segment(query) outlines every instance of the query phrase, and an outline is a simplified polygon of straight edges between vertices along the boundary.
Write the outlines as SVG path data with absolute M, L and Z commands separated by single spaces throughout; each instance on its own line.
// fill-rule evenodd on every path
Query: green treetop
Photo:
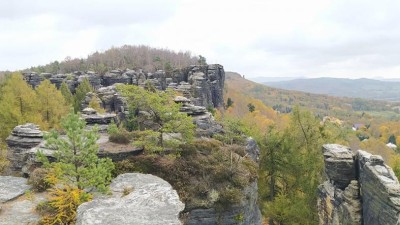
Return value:
M 56 160 L 54 163 L 48 163 L 47 158 L 43 157 L 43 154 L 39 153 L 39 155 L 45 165 L 53 169 L 54 176 L 63 184 L 81 189 L 95 187 L 101 191 L 106 191 L 106 185 L 111 181 L 111 172 L 115 167 L 110 159 L 100 159 L 97 155 L 99 148 L 96 142 L 99 137 L 96 130 L 85 130 L 85 121 L 79 118 L 79 116 L 75 114 L 69 114 L 62 122 L 62 128 L 66 134 L 66 137 L 60 137 L 59 134 L 53 131 L 46 136 L 47 146 L 53 149 L 56 149 L 53 155 Z
M 74 102 L 73 96 L 67 84 L 63 81 L 61 85 L 60 90 L 64 98 L 66 103 L 71 106 Z
M 75 112 L 79 112 L 81 104 L 85 97 L 88 92 L 93 92 L 93 88 L 87 78 L 85 78 L 79 85 L 76 90 L 74 104 L 74 108 Z
M 43 120 L 46 127 L 42 127 L 43 129 L 50 128 L 58 127 L 62 117 L 67 114 L 68 108 L 66 104 L 63 96 L 59 90 L 57 90 L 56 86 L 48 80 L 44 80 L 36 89 L 38 99 L 40 106 L 38 110 L 41 115 Z
M 132 85 L 118 85 L 118 90 L 126 97 L 129 104 L 129 110 L 132 112 L 146 111 L 150 115 L 150 119 L 154 125 L 151 130 L 146 130 L 142 142 L 146 149 L 153 151 L 159 151 L 165 148 L 174 147 L 181 142 L 189 142 L 193 139 L 195 126 L 192 121 L 192 119 L 187 114 L 179 112 L 180 106 L 173 101 L 174 94 L 172 90 L 151 92 L 153 91 L 148 91 L 140 87 Z M 168 138 L 168 140 L 164 140 L 163 134 L 167 134 L 169 133 L 178 133 L 182 136 L 181 140 L 174 138 Z M 138 119 L 132 121 L 136 122 L 139 129 L 144 130 L 144 128 Z

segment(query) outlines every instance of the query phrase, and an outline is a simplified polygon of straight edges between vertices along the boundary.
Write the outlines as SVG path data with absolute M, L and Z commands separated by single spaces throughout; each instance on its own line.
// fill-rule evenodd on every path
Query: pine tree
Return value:
M 160 151 L 166 147 L 175 147 L 181 142 L 175 139 L 164 140 L 163 134 L 170 133 L 180 133 L 182 136 L 182 141 L 189 142 L 193 139 L 195 126 L 192 121 L 191 117 L 186 114 L 179 111 L 181 105 L 174 103 L 173 98 L 174 94 L 172 90 L 162 91 L 148 91 L 140 87 L 132 85 L 119 85 L 117 88 L 127 99 L 129 103 L 129 110 L 133 112 L 144 111 L 150 112 L 151 120 L 157 126 L 154 126 L 153 130 L 147 130 L 143 135 L 142 142 L 146 149 L 153 151 Z M 138 122 L 139 128 L 141 127 L 140 122 Z M 133 120 L 137 122 L 139 120 Z
M 48 80 L 44 80 L 36 89 L 38 99 L 40 106 L 38 111 L 41 115 L 46 127 L 42 127 L 42 129 L 53 128 L 58 128 L 62 117 L 67 114 L 68 108 L 66 104 L 64 98 L 59 90 L 57 90 L 56 86 Z
M 59 171 L 53 175 L 63 184 L 78 188 L 82 190 L 86 188 L 96 187 L 99 191 L 106 191 L 106 185 L 111 181 L 111 172 L 115 167 L 110 159 L 100 159 L 97 155 L 99 148 L 96 142 L 99 136 L 96 130 L 85 130 L 86 125 L 84 120 L 80 119 L 78 115 L 74 114 L 69 114 L 62 122 L 62 129 L 66 134 L 66 138 L 62 138 L 54 131 L 45 136 L 47 142 L 47 146 L 53 149 L 56 149 L 53 155 L 56 160 L 54 163 L 49 163 L 42 153 L 39 153 L 39 157 L 45 166 L 55 169 L 52 171 Z
M 71 106 L 73 105 L 74 101 L 73 96 L 67 84 L 63 81 L 61 85 L 60 90 L 64 98 L 66 103 Z
M 92 86 L 87 78 L 85 78 L 79 85 L 76 90 L 74 101 L 74 110 L 75 112 L 79 112 L 81 108 L 82 101 L 84 100 L 87 93 L 89 92 L 93 92 L 93 88 Z

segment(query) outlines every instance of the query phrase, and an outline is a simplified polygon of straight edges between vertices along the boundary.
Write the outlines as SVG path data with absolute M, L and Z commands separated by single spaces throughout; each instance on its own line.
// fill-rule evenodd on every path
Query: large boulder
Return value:
M 184 204 L 180 201 L 177 193 L 168 182 L 158 177 L 148 174 L 131 173 L 120 175 L 112 181 L 110 188 L 113 196 L 96 199 L 78 206 L 77 225 L 92 225 L 96 224 L 119 225 L 124 224 L 147 225 L 180 225 L 181 223 L 178 217 L 179 213 L 184 209 Z

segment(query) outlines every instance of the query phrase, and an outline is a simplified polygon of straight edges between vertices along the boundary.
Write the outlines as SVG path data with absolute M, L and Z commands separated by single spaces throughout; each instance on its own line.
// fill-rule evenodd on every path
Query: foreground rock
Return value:
M 26 195 L 20 197 L 14 200 L 5 203 L 1 206 L 0 219 L 0 225 L 24 224 L 39 224 L 40 216 L 36 210 L 36 208 L 39 203 L 47 200 L 45 193 L 32 193 L 30 196 Z
M 18 197 L 22 195 L 28 190 L 30 189 L 30 185 L 27 185 L 27 179 L 19 177 L 5 176 L 0 176 L 0 203 L 3 203 L 9 201 Z
M 131 173 L 120 175 L 114 179 L 110 187 L 113 196 L 100 199 L 96 199 L 90 202 L 82 204 L 78 209 L 77 225 L 91 225 L 98 224 L 117 225 L 124 224 L 147 225 L 180 225 L 181 223 L 178 218 L 178 214 L 184 209 L 184 204 L 180 201 L 177 193 L 169 183 L 158 177 L 148 174 Z
M 325 169 L 327 180 L 317 188 L 319 193 L 318 200 L 318 208 L 320 224 L 327 225 L 356 225 L 360 224 L 367 225 L 386 224 L 391 225 L 399 224 L 400 220 L 400 184 L 393 171 L 390 167 L 385 164 L 381 156 L 373 155 L 361 150 L 354 154 L 349 148 L 338 145 L 324 145 Z

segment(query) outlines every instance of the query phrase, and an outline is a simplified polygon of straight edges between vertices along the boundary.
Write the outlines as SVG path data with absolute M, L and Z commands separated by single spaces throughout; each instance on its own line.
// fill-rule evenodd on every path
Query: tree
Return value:
M 40 125 L 42 121 L 40 115 L 37 113 L 40 106 L 37 101 L 37 97 L 35 92 L 23 79 L 22 75 L 19 73 L 14 73 L 8 78 L 6 80 L 1 90 L 0 97 L 0 121 L 2 121 L 0 124 L 0 138 L 4 140 L 10 133 L 13 128 L 18 125 L 28 122 L 36 123 Z
M 231 98 L 229 98 L 228 97 L 227 102 L 226 108 L 228 108 L 232 106 L 234 102 L 233 102 Z
M 44 129 L 58 127 L 62 117 L 67 113 L 68 109 L 63 96 L 59 90 L 57 90 L 56 86 L 48 80 L 44 80 L 36 89 L 38 100 L 40 106 L 38 109 L 43 121 L 44 121 L 45 127 L 41 127 Z
M 87 78 L 84 78 L 82 82 L 79 85 L 76 90 L 74 101 L 74 110 L 75 112 L 79 112 L 81 107 L 82 102 L 85 98 L 86 94 L 89 92 L 93 92 L 93 88 Z
M 195 126 L 192 121 L 192 118 L 186 114 L 180 112 L 180 105 L 175 103 L 173 100 L 174 92 L 169 89 L 165 91 L 148 91 L 140 87 L 132 85 L 118 85 L 117 88 L 127 100 L 129 104 L 129 111 L 138 113 L 134 116 L 139 116 L 139 112 L 145 111 L 148 116 L 143 122 L 147 123 L 151 121 L 152 124 L 151 129 L 147 129 L 144 133 L 141 143 L 151 151 L 160 151 L 166 147 L 169 148 L 177 147 L 177 144 L 183 142 L 189 142 L 193 139 Z M 181 138 L 174 138 L 174 137 L 164 140 L 164 135 L 174 133 L 181 135 Z M 144 130 L 146 129 L 139 119 L 135 120 L 131 120 L 138 123 L 139 129 Z
M 309 112 L 300 111 L 297 107 L 294 108 L 289 126 L 282 133 L 275 130 L 271 129 L 262 143 L 261 141 L 262 155 L 260 165 L 261 169 L 260 180 L 265 180 L 268 185 L 262 188 L 261 196 L 266 202 L 264 210 L 267 217 L 271 219 L 269 224 L 318 224 L 316 209 L 316 196 L 315 191 L 321 180 L 323 164 L 322 154 L 320 150 L 325 138 L 321 135 L 325 133 L 324 128 L 315 117 Z
M 74 101 L 74 99 L 72 94 L 67 84 L 63 81 L 60 87 L 61 94 L 62 94 L 64 98 L 66 103 L 71 106 L 73 105 Z
M 198 64 L 201 65 L 207 65 L 206 58 L 204 56 L 200 55 L 198 57 Z
M 254 105 L 251 103 L 250 102 L 247 106 L 250 113 L 251 111 L 251 113 L 255 111 L 255 105 Z
M 70 113 L 62 122 L 62 129 L 67 134 L 65 138 L 59 136 L 57 132 L 53 131 L 44 137 L 48 140 L 46 144 L 48 148 L 55 149 L 53 156 L 56 161 L 50 164 L 40 151 L 39 153 L 39 157 L 47 168 L 48 167 L 53 168 L 55 178 L 63 184 L 82 190 L 86 188 L 96 187 L 99 191 L 107 191 L 106 185 L 111 181 L 111 171 L 115 168 L 111 160 L 107 158 L 100 159 L 97 155 L 99 148 L 96 142 L 99 137 L 97 130 L 85 130 L 86 125 L 84 120 L 80 119 L 78 115 Z
M 393 134 L 391 135 L 390 136 L 388 140 L 388 143 L 391 143 L 396 145 L 396 138 Z

